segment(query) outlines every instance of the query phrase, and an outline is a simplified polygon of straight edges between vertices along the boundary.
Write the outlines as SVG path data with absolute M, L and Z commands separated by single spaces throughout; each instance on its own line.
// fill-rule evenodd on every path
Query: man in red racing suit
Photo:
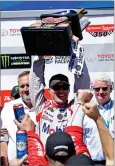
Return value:
M 68 78 L 65 75 L 61 74 L 53 75 L 49 82 L 49 92 L 51 95 L 52 100 L 48 101 L 47 102 L 44 96 L 44 92 L 45 84 L 44 77 L 45 61 L 43 56 L 38 56 L 34 61 L 31 69 L 30 76 L 30 93 L 31 101 L 36 113 L 36 119 L 38 123 L 37 130 L 37 132 L 44 146 L 45 146 L 46 141 L 48 136 L 52 133 L 59 130 L 64 131 L 64 130 L 67 125 L 67 123 L 71 116 L 74 110 L 74 105 L 76 106 L 75 100 L 73 98 L 69 103 L 68 101 L 68 97 L 70 89 L 70 86 Z M 75 81 L 74 88 L 75 86 L 74 92 L 76 93 L 78 89 L 89 89 L 90 85 L 90 80 L 86 64 L 84 64 L 83 71 L 84 74 L 78 78 L 75 74 Z

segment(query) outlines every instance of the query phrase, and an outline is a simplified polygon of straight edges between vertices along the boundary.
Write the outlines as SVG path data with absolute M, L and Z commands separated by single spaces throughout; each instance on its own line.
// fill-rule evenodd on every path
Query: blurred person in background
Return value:
M 14 86 L 11 91 L 11 100 L 14 100 L 20 98 L 19 91 L 19 86 L 17 85 L 18 86 Z
M 1 105 L 0 108 L 0 141 L 3 137 L 4 139 L 6 135 L 8 138 L 8 132 L 6 128 L 1 128 L 2 127 L 2 123 L 1 114 L 3 107 Z M 7 161 L 5 157 L 4 158 L 0 152 L 0 164 L 3 165 L 7 165 Z
M 4 135 L 9 133 L 8 132 L 6 128 L 1 128 L 2 126 L 2 120 L 0 115 L 0 137 L 6 136 Z M 0 106 L 0 114 L 1 116 L 1 112 L 3 108 L 4 107 Z
M 30 97 L 29 90 L 29 76 L 30 72 L 28 71 L 24 71 L 18 76 L 18 80 L 19 92 L 20 98 L 13 100 L 5 104 L 2 111 L 1 115 L 2 123 L 2 128 L 6 128 L 8 131 L 8 137 L 2 137 L 0 142 L 1 146 L 1 154 L 4 158 L 5 157 L 7 164 L 12 158 L 16 157 L 16 137 L 17 127 L 14 122 L 13 120 L 15 119 L 13 107 L 14 104 L 22 104 L 24 108 L 25 113 L 28 113 L 34 122 L 36 123 L 36 118 L 35 113 L 33 109 Z

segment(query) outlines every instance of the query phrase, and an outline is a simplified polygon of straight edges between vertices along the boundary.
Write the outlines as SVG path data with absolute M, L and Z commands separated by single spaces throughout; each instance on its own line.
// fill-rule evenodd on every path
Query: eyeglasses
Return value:
M 50 88 L 52 88 L 52 89 L 57 91 L 60 90 L 69 90 L 69 85 L 56 85 Z
M 97 88 L 92 88 L 97 92 L 101 91 L 100 90 L 101 88 L 104 92 L 108 90 L 108 87 L 99 87 Z
M 29 84 L 24 84 L 20 85 L 20 88 L 24 88 L 25 86 L 28 87 L 29 87 Z

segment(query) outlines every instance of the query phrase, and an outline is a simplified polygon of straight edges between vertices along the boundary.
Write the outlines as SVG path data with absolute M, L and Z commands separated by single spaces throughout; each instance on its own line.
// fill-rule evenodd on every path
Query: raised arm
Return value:
M 84 154 L 90 156 L 89 152 L 86 146 L 83 141 L 83 123 L 84 115 L 85 115 L 82 109 L 83 105 L 87 102 L 89 102 L 92 98 L 93 96 L 91 92 L 89 91 L 91 90 L 79 90 L 78 92 L 78 96 L 77 101 L 74 106 L 73 111 L 73 113 L 67 124 L 65 131 L 72 136 L 74 142 L 76 153 L 77 154 Z
M 36 113 L 36 114 L 40 113 L 40 112 L 45 100 L 44 95 L 44 89 L 45 85 L 44 78 L 44 74 L 45 64 L 43 56 L 38 56 L 40 57 L 35 57 L 35 59 L 31 68 L 30 75 L 29 89 L 30 93 L 31 101 Z
M 28 139 L 28 153 L 29 151 L 28 155 L 28 159 L 29 165 L 34 165 L 38 166 L 42 165 L 44 166 L 48 165 L 48 161 L 46 160 L 44 147 L 38 135 L 33 131 L 27 131 Z
M 100 137 L 104 152 L 106 156 L 106 165 L 114 165 L 114 141 L 107 128 L 106 128 L 102 118 L 101 117 L 97 117 L 99 118 L 96 120 L 97 127 L 99 132 Z
M 86 115 L 90 118 L 94 120 L 97 126 L 99 133 L 101 141 L 103 148 L 104 154 L 105 152 L 106 161 L 106 165 L 114 165 L 114 141 L 111 136 L 108 130 L 105 125 L 102 117 L 100 116 L 99 111 L 96 104 L 88 103 L 86 104 L 85 105 L 83 109 Z

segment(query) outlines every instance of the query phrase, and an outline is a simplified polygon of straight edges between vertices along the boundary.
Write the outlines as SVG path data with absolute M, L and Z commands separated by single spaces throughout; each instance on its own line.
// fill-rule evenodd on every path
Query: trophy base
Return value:
M 49 27 L 36 26 L 33 26 L 29 27 L 23 27 L 21 28 L 21 32 L 25 48 L 27 54 L 32 55 L 37 55 L 42 56 L 46 55 L 61 56 L 69 56 L 71 53 L 71 41 L 70 36 L 71 30 L 69 26 L 65 27 L 53 27 L 55 26 Z

